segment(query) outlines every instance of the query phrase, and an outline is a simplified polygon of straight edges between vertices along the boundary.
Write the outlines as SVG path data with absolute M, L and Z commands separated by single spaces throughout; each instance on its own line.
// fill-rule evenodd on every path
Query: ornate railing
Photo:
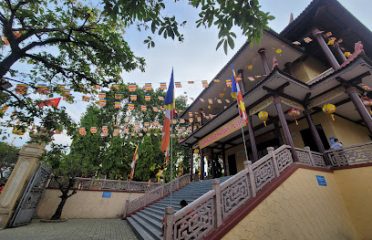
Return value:
M 359 164 L 370 162 L 372 162 L 372 142 L 367 143 L 363 144 L 349 146 L 339 150 L 327 151 L 326 154 L 327 154 L 332 166 L 336 167 L 341 166 L 343 166 Z
M 135 192 L 146 192 L 151 190 L 162 185 L 160 183 L 144 182 L 129 181 L 117 180 L 99 179 L 89 178 L 84 178 L 76 177 L 73 189 L 80 190 L 99 190 L 104 191 L 108 190 L 112 191 Z M 47 187 L 52 189 L 58 188 L 58 183 L 56 179 L 52 177 Z
M 268 154 L 255 163 L 246 163 L 245 169 L 240 172 L 221 184 L 216 180 L 213 185 L 213 189 L 174 214 L 169 210 L 166 215 L 165 234 L 165 239 L 201 239 L 220 226 L 224 220 L 264 188 L 268 184 L 276 178 L 287 168 L 293 163 L 290 146 L 284 145 L 277 149 L 268 148 Z M 313 154 L 307 150 L 306 154 Z M 307 164 L 312 164 L 307 160 Z
M 164 197 L 168 195 L 172 192 L 176 191 L 190 183 L 190 174 L 186 174 L 166 184 L 157 187 L 147 192 L 143 195 L 137 198 L 130 201 L 128 199 L 125 205 L 125 209 L 123 215 L 124 219 L 125 218 L 129 215 L 141 209 L 147 205 Z

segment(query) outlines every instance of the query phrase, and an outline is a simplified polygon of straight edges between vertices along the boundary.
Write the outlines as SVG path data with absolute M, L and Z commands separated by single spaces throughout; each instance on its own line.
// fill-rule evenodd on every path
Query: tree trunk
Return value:
M 63 194 L 61 197 L 61 200 L 54 214 L 51 218 L 51 220 L 59 220 L 61 217 L 62 211 L 65 204 L 68 198 L 68 195 L 67 194 Z

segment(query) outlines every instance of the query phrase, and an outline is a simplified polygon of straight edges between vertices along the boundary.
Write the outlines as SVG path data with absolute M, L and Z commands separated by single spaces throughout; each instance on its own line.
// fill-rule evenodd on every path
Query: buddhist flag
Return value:
M 245 105 L 243 100 L 243 96 L 239 86 L 236 82 L 235 77 L 236 76 L 235 73 L 234 69 L 232 69 L 232 88 L 231 93 L 232 97 L 236 99 L 239 111 L 239 114 L 243 122 L 244 126 L 248 124 L 248 117 L 246 112 Z
M 138 145 L 136 145 L 135 151 L 132 159 L 131 168 L 130 179 L 133 179 L 134 175 L 135 168 L 137 160 L 138 160 Z
M 166 95 L 164 103 L 165 105 L 165 113 L 163 127 L 162 134 L 162 138 L 161 151 L 165 153 L 168 152 L 170 141 L 170 127 L 175 108 L 174 93 L 174 79 L 173 68 L 172 71 L 169 86 Z
M 36 105 L 41 108 L 45 106 L 51 106 L 55 108 L 58 108 L 59 103 L 61 99 L 62 98 L 54 98 L 50 99 L 42 101 Z

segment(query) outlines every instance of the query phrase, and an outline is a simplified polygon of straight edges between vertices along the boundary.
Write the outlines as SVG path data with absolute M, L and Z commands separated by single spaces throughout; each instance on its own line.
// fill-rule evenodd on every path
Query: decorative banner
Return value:
M 208 81 L 206 80 L 202 80 L 202 86 L 203 88 L 207 88 L 208 86 Z
M 99 99 L 102 100 L 106 98 L 106 93 L 99 93 L 98 96 Z
M 222 104 L 222 100 L 221 99 L 217 99 L 217 102 L 220 104 Z
M 71 96 L 71 93 L 69 89 L 64 89 L 62 95 L 63 97 L 67 98 Z
M 255 81 L 255 78 L 252 76 L 248 76 L 248 80 L 251 81 Z
M 20 135 L 20 136 L 24 135 L 25 131 L 25 129 L 20 127 L 21 126 L 14 126 L 12 130 L 12 133 L 16 135 Z
M 137 95 L 130 95 L 130 100 L 132 101 L 136 101 L 137 99 Z
M 172 124 L 175 124 L 173 125 L 177 124 L 177 119 L 172 119 Z
M 192 112 L 188 112 L 189 117 L 192 118 L 193 117 L 193 113 Z
M 123 94 L 116 94 L 114 95 L 116 100 L 121 100 L 123 98 Z
M 82 101 L 89 102 L 91 98 L 90 96 L 83 95 L 82 97 Z
M 145 83 L 144 89 L 146 90 L 144 91 L 149 91 L 153 90 L 152 85 L 151 83 Z
M 150 123 L 148 122 L 144 122 L 144 126 L 146 127 L 150 126 Z
M 8 40 L 5 36 L 1 36 L 1 39 L 4 44 L 5 45 L 9 45 L 9 41 Z
M 163 83 L 160 83 L 160 89 L 162 90 L 166 90 L 167 88 L 167 84 L 165 82 L 161 82 Z
M 120 135 L 120 129 L 118 128 L 114 128 L 113 135 L 115 137 Z
M 97 127 L 91 127 L 90 130 L 91 134 L 96 134 L 97 132 Z
M 60 102 L 61 98 L 51 98 L 53 99 L 48 99 L 40 102 L 40 103 L 37 104 L 37 106 L 41 108 L 45 106 L 50 106 L 56 108 L 58 108 L 58 106 Z
M 162 96 L 158 96 L 158 100 L 163 101 L 164 101 L 164 97 Z
M 248 64 L 247 67 L 248 70 L 251 71 L 253 70 L 253 64 Z
M 192 118 L 187 119 L 189 120 L 189 123 L 193 123 L 194 119 Z
M 230 100 L 229 99 L 225 99 L 226 103 L 230 103 Z
M 336 38 L 335 37 L 331 37 L 331 39 L 330 37 L 327 43 L 327 45 L 332 46 L 335 44 Z
M 213 99 L 209 98 L 208 101 L 209 104 L 213 104 Z
M 79 134 L 82 136 L 86 136 L 86 131 L 85 127 L 80 127 L 79 130 Z
M 151 100 L 151 96 L 150 95 L 146 95 L 145 97 L 145 101 L 150 101 Z
M 156 112 L 160 111 L 159 110 L 157 107 L 153 107 L 153 111 Z
M 217 79 L 212 80 L 216 83 L 220 83 L 221 81 L 218 79 Z
M 291 43 L 294 45 L 299 46 L 301 45 L 301 42 L 297 41 L 295 41 Z
M 179 118 L 179 123 L 183 124 L 184 122 L 185 124 L 185 119 L 181 118 L 180 120 Z
M 114 108 L 116 109 L 120 109 L 121 107 L 121 102 L 117 102 L 117 100 L 114 104 Z
M 145 112 L 146 110 L 147 112 L 147 107 L 145 105 L 141 105 L 141 111 Z
M 223 98 L 225 95 L 225 93 L 220 93 L 219 96 L 221 98 Z
M 128 87 L 128 91 L 131 92 L 135 92 L 137 88 L 137 86 L 133 84 L 130 84 Z
M 350 52 L 346 51 L 345 53 L 344 51 L 344 55 L 347 59 L 348 58 L 353 54 Z
M 324 34 L 324 37 L 327 38 L 331 37 L 333 35 L 332 32 L 328 32 Z
M 232 86 L 232 80 L 231 79 L 227 79 L 226 82 L 226 87 L 231 88 Z
M 40 84 L 36 86 L 36 92 L 40 94 L 46 95 L 50 93 L 48 86 L 47 86 L 43 84 Z
M 102 126 L 101 132 L 101 136 L 103 137 L 107 137 L 108 135 L 108 127 L 106 126 Z
M 131 111 L 135 109 L 135 108 L 134 104 L 128 104 L 128 110 Z
M 1 107 L 0 110 L 0 115 L 5 113 L 9 107 L 10 106 L 5 105 Z
M 28 85 L 26 84 L 18 84 L 17 83 L 16 88 L 15 90 L 17 94 L 23 95 L 27 94 L 28 90 Z
M 240 130 L 243 125 L 244 127 L 245 122 L 243 121 L 242 120 L 240 116 L 238 116 L 222 126 L 216 130 L 200 140 L 199 140 L 198 144 L 200 149 L 202 149 L 225 137 L 233 133 L 238 130 Z
M 119 84 L 113 84 L 111 87 L 111 89 L 116 91 L 119 90 L 120 86 Z
M 194 84 L 194 81 L 187 81 L 188 84 Z
M 202 98 L 199 98 L 201 102 L 205 102 L 206 101 Z
M 101 86 L 100 85 L 96 85 L 93 87 L 97 90 L 100 90 L 101 88 Z
M 106 105 L 106 100 L 100 100 L 99 99 L 98 104 L 100 107 L 105 107 Z
M 175 82 L 175 87 L 178 88 L 182 88 L 182 86 L 181 82 Z

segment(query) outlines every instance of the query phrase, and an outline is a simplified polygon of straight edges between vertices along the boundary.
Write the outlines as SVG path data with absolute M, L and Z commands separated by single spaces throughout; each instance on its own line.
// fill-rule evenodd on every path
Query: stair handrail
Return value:
M 166 218 L 172 219 L 172 224 L 167 225 L 168 219 L 165 220 L 164 232 L 165 239 L 182 239 L 185 233 L 189 239 L 201 239 L 220 226 L 224 220 L 234 212 L 238 208 L 252 198 L 265 186 L 269 183 L 294 162 L 293 161 L 289 145 L 283 145 L 275 150 L 272 148 L 268 148 L 268 154 L 263 157 L 255 163 L 246 163 L 245 169 L 230 178 L 221 184 L 215 180 L 213 184 L 213 189 L 203 195 L 182 209 L 176 212 L 172 215 L 166 215 Z M 197 216 L 203 214 L 203 219 Z M 170 226 L 172 231 L 167 231 Z M 192 226 L 192 230 L 187 228 Z M 263 176 L 268 173 L 270 175 Z
M 356 144 L 337 150 L 331 150 L 325 151 L 325 154 L 327 154 L 332 166 L 334 167 L 338 167 L 351 165 L 367 163 L 372 162 L 372 141 L 366 143 L 360 144 Z
M 123 218 L 127 218 L 126 217 L 143 208 L 151 203 L 156 201 L 168 195 L 172 192 L 176 191 L 190 183 L 190 174 L 186 174 L 182 176 L 177 178 L 170 182 L 157 187 L 132 200 L 126 200 L 125 206 L 124 207 Z

